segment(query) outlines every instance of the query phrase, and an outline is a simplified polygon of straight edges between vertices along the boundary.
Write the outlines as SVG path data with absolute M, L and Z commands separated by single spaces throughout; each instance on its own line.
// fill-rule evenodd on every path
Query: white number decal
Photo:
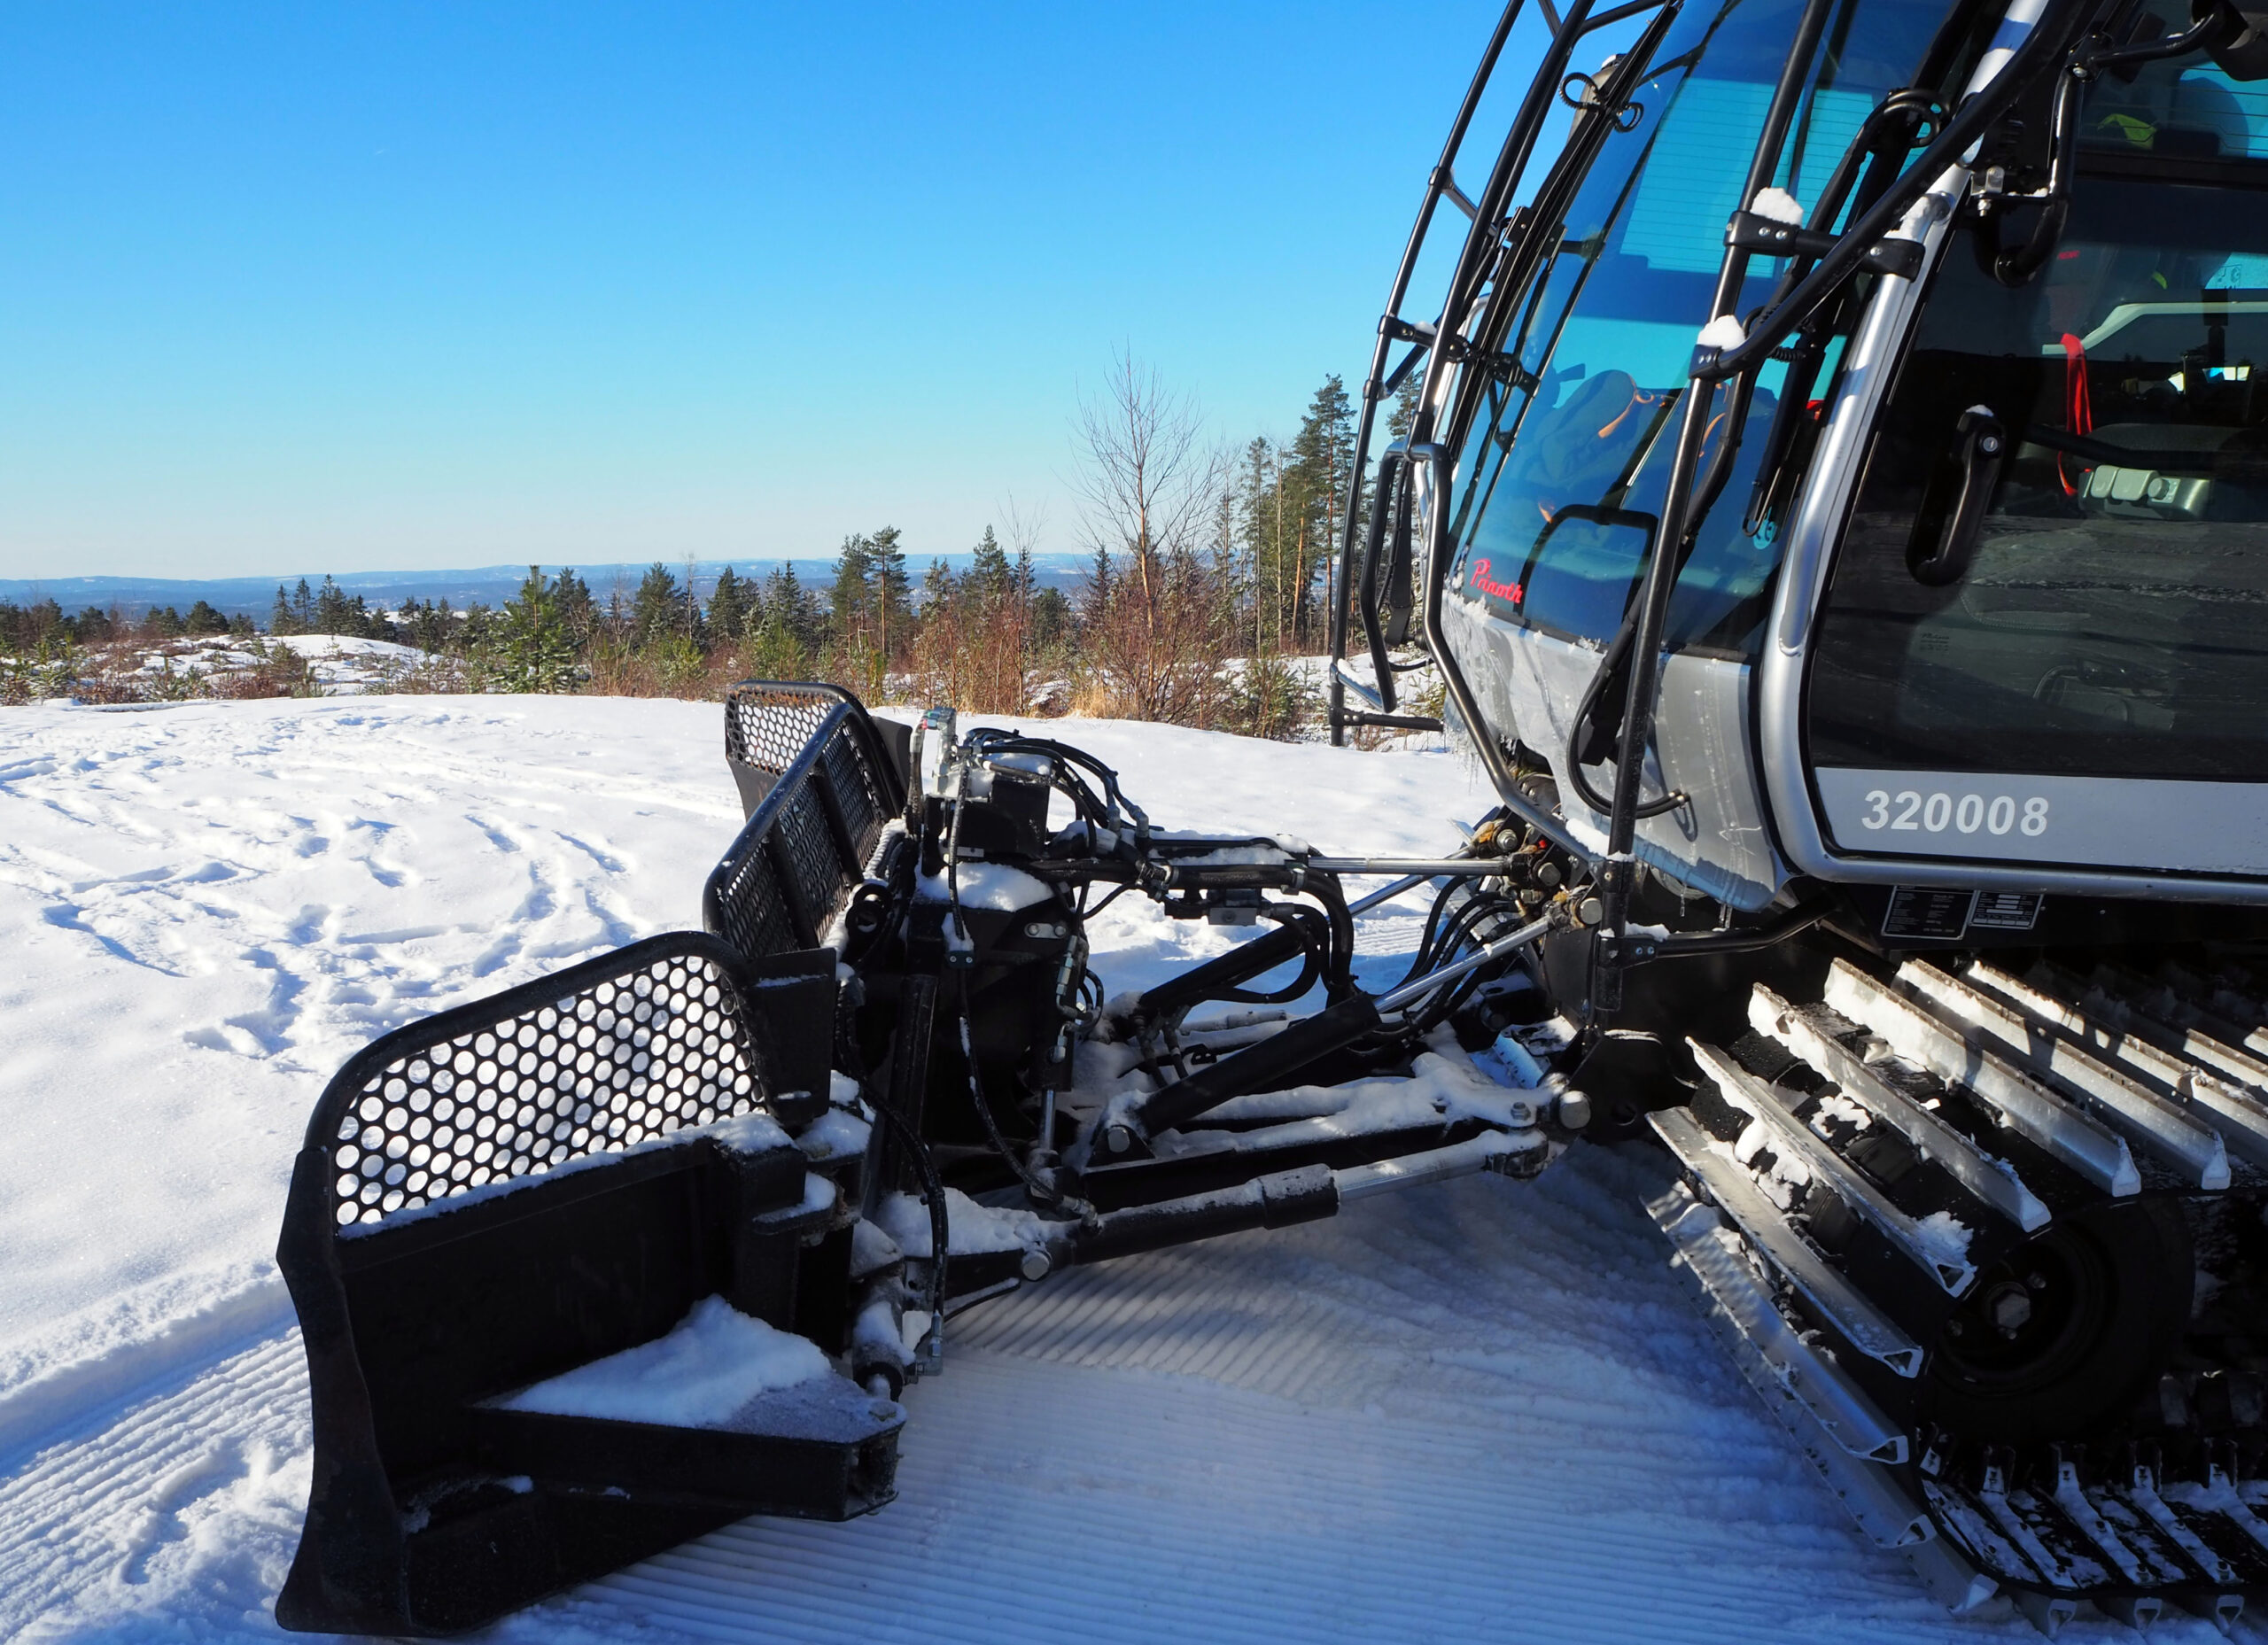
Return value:
M 1964 835 L 1984 830 L 1996 836 L 2005 836 L 2018 826 L 2027 837 L 2039 837 L 2047 830 L 2050 801 L 2038 795 L 2020 802 L 2007 794 L 1987 798 L 1973 792 L 1956 797 L 1942 791 L 1925 795 L 1915 790 L 1888 791 L 1878 788 L 1866 792 L 1860 824 L 1868 831 L 1924 831 L 1942 834 L 1950 826 Z

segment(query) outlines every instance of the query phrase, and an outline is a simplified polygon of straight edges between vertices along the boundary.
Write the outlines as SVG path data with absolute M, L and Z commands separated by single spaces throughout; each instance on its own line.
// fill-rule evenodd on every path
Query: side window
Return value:
M 1766 112 L 1794 12 L 1775 0 L 1741 0 L 1671 39 L 1661 70 L 1637 94 L 1642 113 L 1630 130 L 1610 138 L 1565 216 L 1559 247 L 1515 313 L 1499 316 L 1500 350 L 1518 365 L 1490 384 L 1469 427 L 1458 470 L 1457 552 L 1449 587 L 1499 617 L 1571 637 L 1604 640 L 1620 624 L 1658 520 L 1694 341 L 1708 306 L 1744 167 Z M 1745 655 L 1755 648 L 1779 555 L 1771 520 L 1750 517 L 1758 463 L 1780 411 L 1786 367 L 1775 362 L 1760 375 L 1747 408 L 1744 437 L 1727 463 L 1671 604 L 1671 644 Z M 1882 92 L 1903 84 L 1936 14 L 1893 4 L 1862 13 L 1855 36 L 1801 109 L 1779 181 L 1803 203 L 1813 202 Z M 1735 423 L 1729 388 L 1718 389 L 1701 470 L 1709 473 Z M 1751 265 L 1751 302 L 1776 266 Z
M 1872 448 L 1821 612 L 1806 708 L 1810 747 L 1821 764 L 2173 778 L 2268 780 L 2268 213 L 2241 208 L 2268 195 L 2183 185 L 2183 165 L 2253 166 L 2249 122 L 2229 123 L 2235 96 L 2212 81 L 2193 96 L 2188 73 L 2118 88 L 2086 108 L 2087 130 L 2120 146 L 2085 156 L 2067 230 L 2039 277 L 2012 291 L 1984 274 L 1973 229 L 1951 243 Z M 1912 569 L 1938 540 L 1961 476 L 1954 428 L 1972 407 L 1994 415 L 2011 438 L 1961 573 L 1949 583 L 1920 581 Z M 2241 87 L 2265 113 L 2268 88 Z

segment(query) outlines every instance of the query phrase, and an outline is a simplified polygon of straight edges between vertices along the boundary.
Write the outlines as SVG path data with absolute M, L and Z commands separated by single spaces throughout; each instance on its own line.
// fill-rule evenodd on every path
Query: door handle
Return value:
M 1967 574 L 1989 501 L 1997 485 L 2007 457 L 2008 440 L 2003 423 L 1987 407 L 1973 407 L 1961 415 L 1955 430 L 1959 442 L 1952 460 L 1957 470 L 1955 494 L 1943 508 L 1930 508 L 1931 496 L 1925 495 L 1907 550 L 1908 568 L 1916 580 L 1929 586 L 1945 586 L 1958 582 Z M 1940 497 L 1946 487 L 1943 478 L 1929 489 Z

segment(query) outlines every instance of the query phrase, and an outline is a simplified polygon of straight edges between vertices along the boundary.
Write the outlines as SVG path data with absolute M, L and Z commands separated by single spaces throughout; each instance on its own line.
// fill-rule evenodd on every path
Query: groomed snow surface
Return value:
M 295 1543 L 310 1470 L 305 1377 L 287 1300 L 269 1261 L 293 1151 L 322 1082 L 372 1035 L 695 918 L 700 881 L 738 823 L 715 706 L 607 699 L 361 698 L 100 711 L 50 707 L 0 711 L 0 922 L 12 946 L 0 984 L 0 1639 L 217 1641 L 274 1634 L 270 1605 Z M 897 1502 L 850 1525 L 752 1520 L 509 1619 L 498 1641 L 2019 1640 L 2036 1637 L 2004 1610 L 1963 1623 L 1937 1613 L 1895 1556 L 1871 1550 L 1733 1370 L 1673 1276 L 1619 1156 L 1580 1147 L 1533 1185 L 1491 1178 L 1362 1202 L 1332 1222 L 1227 1239 L 1062 1276 L 955 1323 L 945 1377 L 909 1389 Z M 1332 851 L 1438 852 L 1485 803 L 1464 766 L 1445 752 L 1352 753 L 1112 723 L 1048 723 L 1114 764 L 1160 826 L 1300 834 Z M 1136 989 L 1238 938 L 1121 898 L 1092 933 L 1108 989 Z M 1396 904 L 1363 921 L 1363 943 L 1381 957 L 1414 947 L 1419 911 Z M 2066 1637 L 2125 1637 L 2091 1616 Z M 2181 1617 L 2160 1638 L 2214 1637 Z

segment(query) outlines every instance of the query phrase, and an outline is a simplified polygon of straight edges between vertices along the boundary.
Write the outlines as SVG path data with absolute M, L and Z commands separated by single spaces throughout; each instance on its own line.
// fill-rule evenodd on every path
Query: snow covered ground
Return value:
M 305 1383 L 288 1303 L 268 1259 L 301 1127 L 325 1078 L 361 1042 L 404 1021 L 695 918 L 700 882 L 738 822 L 714 705 L 603 699 L 368 698 L 0 711 L 0 1639 L 214 1641 L 274 1634 L 269 1609 L 295 1540 L 309 1471 Z M 1959 1624 L 1935 1611 L 1896 1558 L 1869 1549 L 1720 1354 L 1634 1201 L 1632 1160 L 1585 1147 L 1530 1186 L 1489 1178 L 1355 1205 L 1338 1219 L 1072 1273 L 956 1322 L 945 1377 L 912 1390 L 897 1502 L 850 1526 L 751 1520 L 500 1625 L 498 1640 L 2009 1640 L 2036 1637 L 2003 1610 Z M 1112 723 L 1049 723 L 1114 764 L 1160 826 L 1294 832 L 1335 851 L 1433 852 L 1484 804 L 1465 768 L 1445 752 L 1357 753 Z M 1114 992 L 1235 940 L 1122 898 L 1095 926 L 1098 962 Z M 1364 945 L 1383 957 L 1415 945 L 1417 912 L 1393 906 L 1364 920 Z M 2090 1618 L 2066 1636 L 2107 1640 L 2124 1630 Z M 2160 1637 L 2214 1637 L 2183 1618 Z
M 310 634 L 268 637 L 267 644 L 292 650 L 307 660 L 324 695 L 347 695 L 386 688 L 387 682 L 430 660 L 425 653 L 413 646 L 351 635 Z
M 0 671 L 13 664 L 35 668 L 32 694 L 111 705 L 197 698 L 260 698 L 291 694 L 334 696 L 400 691 L 412 683 L 427 690 L 454 689 L 462 671 L 454 664 L 407 645 L 347 634 L 245 635 L 222 634 L 107 641 L 73 654 L 68 667 L 0 656 Z

